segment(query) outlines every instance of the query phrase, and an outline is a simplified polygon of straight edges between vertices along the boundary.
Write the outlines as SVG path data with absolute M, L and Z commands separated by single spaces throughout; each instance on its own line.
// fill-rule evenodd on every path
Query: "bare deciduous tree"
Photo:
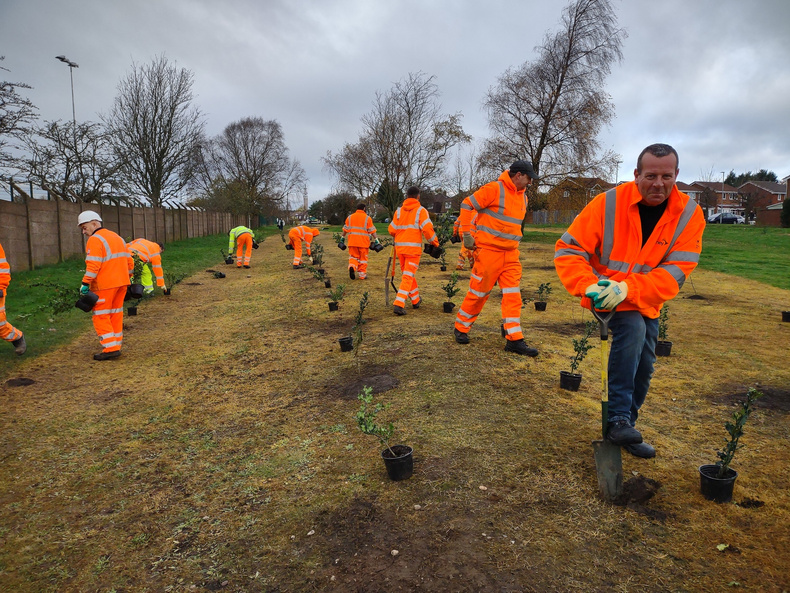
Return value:
M 363 130 L 357 143 L 346 145 L 336 156 L 329 152 L 324 160 L 327 168 L 338 178 L 340 187 L 352 189 L 365 199 L 386 179 L 400 190 L 412 184 L 421 187 L 443 184 L 447 177 L 447 163 L 451 149 L 460 143 L 468 142 L 471 138 L 461 129 L 461 114 L 443 115 L 438 101 L 439 92 L 433 76 L 410 73 L 405 80 L 397 82 L 388 93 L 376 93 L 372 111 L 362 117 Z
M 171 65 L 164 56 L 159 56 L 147 65 L 133 64 L 132 71 L 118 84 L 118 94 L 108 116 L 104 118 L 113 148 L 121 163 L 121 183 L 128 191 L 141 193 L 155 206 L 161 206 L 165 200 L 179 196 L 192 177 L 193 155 L 200 141 L 205 124 L 198 108 L 192 105 L 193 75 L 191 71 Z
M 44 126 L 26 139 L 25 143 L 28 155 L 25 168 L 30 178 L 38 182 L 41 187 L 56 191 L 62 198 L 73 201 L 99 202 L 107 184 L 114 184 L 119 162 L 109 146 L 106 130 L 100 124 L 93 122 L 78 123 L 75 130 L 73 123 L 45 122 Z
M 299 162 L 289 158 L 289 153 L 280 124 L 274 120 L 265 120 L 259 117 L 248 117 L 228 125 L 220 135 L 204 143 L 198 154 L 194 186 L 202 190 L 204 199 L 215 199 L 214 206 L 249 215 L 274 213 L 280 209 L 286 198 L 304 194 L 306 190 L 306 175 Z M 223 196 L 223 191 L 227 191 L 229 196 Z
M 569 175 L 600 175 L 613 168 L 614 155 L 608 152 L 599 157 L 600 145 L 596 138 L 602 127 L 610 122 L 614 114 L 614 107 L 604 89 L 604 82 L 613 62 L 621 60 L 621 44 L 627 33 L 617 27 L 617 19 L 609 0 L 573 0 L 563 11 L 560 31 L 548 33 L 538 51 L 537 59 L 505 72 L 495 87 L 489 90 L 485 103 L 493 136 L 489 139 L 483 157 L 486 162 L 500 171 L 518 157 L 531 160 L 537 173 L 546 181 Z
M 16 164 L 16 159 L 11 151 L 18 147 L 12 142 L 25 139 L 30 130 L 30 126 L 37 118 L 36 108 L 30 100 L 19 92 L 20 89 L 32 89 L 28 84 L 16 82 L 10 82 L 3 80 L 0 84 L 0 167 L 10 167 Z M 0 56 L 0 61 L 4 61 L 4 56 Z M 8 71 L 6 68 L 0 67 L 0 69 Z

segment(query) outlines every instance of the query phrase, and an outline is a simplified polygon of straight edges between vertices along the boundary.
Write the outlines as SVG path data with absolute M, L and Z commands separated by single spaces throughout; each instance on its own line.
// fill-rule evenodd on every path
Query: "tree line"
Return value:
M 615 168 L 619 155 L 603 150 L 596 137 L 614 116 L 614 106 L 604 88 L 612 65 L 622 59 L 621 47 L 627 34 L 619 26 L 610 0 L 573 0 L 563 9 L 558 29 L 545 35 L 533 59 L 503 72 L 483 97 L 491 136 L 476 141 L 462 129 L 462 113 L 443 113 L 436 77 L 422 72 L 410 73 L 387 90 L 375 94 L 371 111 L 361 116 L 359 137 L 326 154 L 322 162 L 335 180 L 334 192 L 321 207 L 363 200 L 380 204 L 391 216 L 409 185 L 467 195 L 495 177 L 515 159 L 529 159 L 545 185 L 567 176 L 608 176 Z M 114 103 L 99 122 L 37 122 L 35 107 L 23 97 L 24 83 L 3 83 L 0 89 L 0 166 L 14 165 L 33 180 L 67 199 L 95 202 L 103 198 L 109 185 L 114 195 L 139 196 L 156 206 L 191 193 L 193 204 L 241 214 L 275 213 L 290 196 L 304 196 L 307 181 L 304 169 L 290 154 L 279 122 L 250 115 L 230 124 L 215 138 L 206 137 L 204 116 L 193 103 L 193 73 L 157 56 L 150 64 L 135 64 L 120 82 Z M 13 157 L 11 145 L 21 150 L 25 157 Z

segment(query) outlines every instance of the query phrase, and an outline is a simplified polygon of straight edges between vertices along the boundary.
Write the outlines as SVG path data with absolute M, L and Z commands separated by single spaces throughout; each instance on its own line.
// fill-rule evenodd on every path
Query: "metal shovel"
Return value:
M 592 313 L 599 323 L 601 340 L 601 361 L 602 395 L 601 405 L 602 439 L 592 442 L 594 453 L 600 496 L 607 501 L 613 501 L 620 497 L 622 493 L 623 476 L 621 452 L 621 448 L 607 441 L 606 437 L 608 418 L 608 325 L 615 312 L 614 308 L 607 314 L 601 313 L 595 310 L 594 304 L 590 304 Z

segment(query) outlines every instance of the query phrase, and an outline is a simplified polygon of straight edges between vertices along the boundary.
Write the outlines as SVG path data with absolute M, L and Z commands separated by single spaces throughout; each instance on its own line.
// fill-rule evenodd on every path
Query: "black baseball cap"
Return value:
M 511 175 L 517 173 L 522 173 L 527 175 L 533 180 L 537 180 L 539 179 L 536 174 L 533 167 L 532 163 L 525 160 L 516 160 L 510 167 L 509 172 Z

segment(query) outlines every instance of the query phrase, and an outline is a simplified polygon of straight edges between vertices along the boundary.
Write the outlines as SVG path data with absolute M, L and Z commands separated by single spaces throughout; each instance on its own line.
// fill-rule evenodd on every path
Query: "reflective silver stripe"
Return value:
M 507 317 L 509 318 L 503 318 L 503 323 L 520 323 L 520 318 L 511 318 Z
M 560 249 L 555 252 L 554 259 L 565 256 L 580 256 L 584 258 L 588 263 L 590 260 L 590 255 L 584 251 L 580 251 L 572 249 L 567 249 L 563 248 L 565 249 Z
M 396 225 L 394 224 L 392 225 L 393 229 L 400 230 L 407 230 L 409 229 L 420 230 L 420 226 L 415 222 L 414 224 L 400 225 Z
M 474 321 L 472 321 L 466 322 L 461 320 L 457 317 L 455 322 L 467 328 L 469 328 L 473 325 Z
M 520 293 L 520 287 L 503 287 L 501 290 L 503 295 L 504 294 L 515 293 Z
M 480 211 L 481 213 L 485 213 L 493 218 L 506 222 L 520 225 L 523 220 L 519 219 L 505 215 L 504 214 L 488 208 L 487 208 Z
M 403 296 L 404 297 L 408 295 L 408 293 L 405 289 L 403 290 L 398 290 L 398 293 L 397 293 L 399 297 Z
M 662 269 L 668 272 L 676 281 L 680 290 L 685 282 L 686 277 L 683 271 L 677 266 L 673 264 L 660 264 L 657 269 Z
M 631 272 L 635 274 L 638 273 L 645 274 L 649 272 L 653 269 L 652 267 L 647 265 L 648 264 L 635 264 L 632 269 Z
M 460 317 L 462 314 L 466 319 L 470 319 L 477 316 L 470 314 L 466 312 L 461 308 L 459 308 L 458 316 Z
M 470 278 L 480 282 L 482 281 L 482 277 L 474 274 L 470 274 Z
M 97 272 L 90 271 L 86 271 L 85 276 L 85 277 L 92 278 L 96 278 L 97 274 Z
M 685 229 L 688 223 L 699 206 L 690 198 L 683 211 L 679 220 L 672 239 L 670 242 L 664 255 L 661 259 L 661 261 L 666 261 L 668 255 L 680 235 Z
M 507 335 L 513 334 L 516 333 L 522 333 L 522 330 L 519 324 L 517 326 L 509 328 L 505 328 L 505 331 Z
M 403 276 L 414 277 L 416 277 L 415 276 L 414 272 L 406 271 L 404 271 L 403 274 Z
M 128 254 L 125 252 L 123 253 L 114 253 L 105 258 L 105 262 L 113 259 L 122 258 L 127 258 Z
M 117 341 L 113 341 L 113 342 L 102 343 L 102 346 L 106 348 L 109 347 L 116 346 L 120 346 L 123 344 L 122 343 Z
M 95 261 L 102 262 L 103 260 L 103 258 L 99 256 L 86 256 L 86 261 Z
M 431 243 L 433 243 L 434 240 L 438 241 L 438 239 L 436 233 L 435 233 L 427 240 Z
M 613 247 L 614 239 L 616 212 L 616 187 L 606 191 L 605 198 L 604 225 L 601 252 L 599 259 L 600 263 L 608 267 L 609 261 Z
M 506 233 L 492 229 L 492 228 L 478 224 L 478 232 L 482 230 L 496 237 L 498 237 L 518 241 L 520 241 L 521 237 L 520 235 Z
M 416 294 L 418 294 L 419 291 L 418 288 L 414 288 L 413 290 L 409 291 L 409 295 L 412 296 Z
M 490 291 L 483 292 L 475 290 L 471 288 L 470 287 L 469 292 L 470 293 L 480 298 L 487 297 L 490 293 Z
M 95 236 L 97 238 L 103 243 L 104 247 L 105 254 L 104 258 L 98 261 L 104 261 L 110 257 L 113 253 L 110 248 L 109 244 L 105 238 L 99 234 L 95 234 L 91 236 Z
M 100 340 L 104 340 L 109 338 L 113 338 L 117 336 L 116 335 L 114 332 L 110 332 L 110 333 L 100 335 L 99 338 Z
M 409 246 L 412 247 L 421 247 L 422 245 L 421 243 L 417 242 L 418 243 L 406 242 L 397 242 L 397 241 L 393 244 L 397 247 Z
M 467 202 L 462 202 L 461 207 L 461 209 L 468 210 L 475 210 L 475 209 L 472 205 L 465 203 Z
M 695 252 L 677 251 L 673 251 L 664 259 L 670 261 L 689 262 L 699 263 L 700 254 Z
M 481 206 L 479 203 L 476 199 L 475 195 L 473 193 L 469 198 L 470 203 L 472 207 L 472 209 L 479 211 L 483 208 Z
M 607 266 L 608 269 L 615 271 L 621 271 L 627 274 L 630 264 L 627 262 L 623 262 L 615 260 L 610 260 Z

